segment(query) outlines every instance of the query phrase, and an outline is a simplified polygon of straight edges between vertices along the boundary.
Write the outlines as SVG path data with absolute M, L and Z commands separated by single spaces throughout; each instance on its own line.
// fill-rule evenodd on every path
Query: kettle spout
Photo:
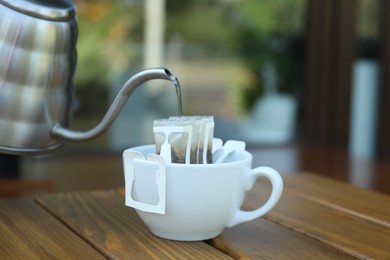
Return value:
M 121 88 L 102 120 L 93 128 L 87 131 L 76 131 L 65 128 L 58 123 L 54 125 L 51 131 L 52 138 L 60 138 L 73 141 L 86 141 L 94 138 L 105 132 L 113 123 L 126 102 L 134 90 L 144 82 L 154 79 L 161 79 L 171 81 L 176 89 L 177 98 L 179 114 L 182 115 L 181 89 L 178 79 L 165 68 L 155 68 L 142 71 L 136 74 L 127 81 Z

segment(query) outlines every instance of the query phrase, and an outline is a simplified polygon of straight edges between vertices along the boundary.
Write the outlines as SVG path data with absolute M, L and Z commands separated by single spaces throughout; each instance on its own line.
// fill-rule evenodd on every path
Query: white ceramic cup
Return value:
M 273 208 L 280 198 L 283 188 L 283 182 L 281 177 L 274 169 L 267 167 L 259 167 L 251 170 L 252 156 L 248 151 L 233 151 L 221 164 L 185 164 L 165 163 L 156 157 L 151 156 L 146 160 L 141 158 L 155 153 L 155 145 L 145 145 L 124 150 L 123 157 L 126 188 L 126 205 L 136 208 L 137 213 L 153 234 L 160 237 L 174 240 L 189 241 L 203 240 L 215 237 L 222 233 L 225 228 L 255 219 L 263 215 Z M 250 190 L 257 178 L 262 176 L 269 179 L 272 185 L 272 192 L 267 202 L 259 208 L 252 211 L 242 211 L 240 208 L 246 196 L 246 192 Z M 141 157 L 133 156 L 138 152 Z

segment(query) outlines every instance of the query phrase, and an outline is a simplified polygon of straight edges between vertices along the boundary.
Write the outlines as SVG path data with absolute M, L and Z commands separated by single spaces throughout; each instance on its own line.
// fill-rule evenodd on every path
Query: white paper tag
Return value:
M 125 177 L 125 202 L 126 206 L 132 207 L 139 210 L 152 213 L 156 213 L 164 215 L 166 206 L 166 169 L 164 160 L 161 156 L 154 154 L 149 154 L 147 158 L 149 161 L 158 163 L 158 168 L 155 173 L 155 183 L 157 187 L 158 195 L 158 203 L 155 205 L 150 204 L 134 200 L 132 196 L 133 192 L 133 186 L 136 181 L 135 176 L 135 171 L 134 160 L 146 160 L 143 154 L 139 152 L 131 150 L 125 150 L 123 154 L 124 167 Z M 152 188 L 145 186 L 143 188 L 149 190 Z

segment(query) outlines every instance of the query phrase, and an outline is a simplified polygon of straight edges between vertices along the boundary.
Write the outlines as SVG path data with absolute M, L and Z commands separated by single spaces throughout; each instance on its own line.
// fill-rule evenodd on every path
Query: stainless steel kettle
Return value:
M 76 65 L 77 20 L 73 3 L 69 0 L 0 0 L 0 152 L 15 154 L 36 154 L 47 153 L 62 146 L 65 140 L 82 141 L 89 140 L 103 133 L 113 122 L 133 90 L 143 82 L 153 79 L 162 79 L 172 81 L 176 88 L 179 109 L 181 109 L 181 102 L 180 87 L 176 78 L 167 69 L 161 68 L 150 69 L 142 71 L 130 78 L 123 86 L 102 120 L 95 128 L 84 132 L 78 132 L 68 129 L 71 117 L 71 109 L 74 92 L 73 87 L 73 76 Z

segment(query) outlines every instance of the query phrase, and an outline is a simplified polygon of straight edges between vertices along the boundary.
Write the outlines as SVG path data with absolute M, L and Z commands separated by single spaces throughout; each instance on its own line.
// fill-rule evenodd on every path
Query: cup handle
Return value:
M 271 210 L 276 204 L 280 198 L 283 190 L 283 181 L 281 177 L 277 171 L 269 167 L 261 166 L 263 167 L 258 167 L 254 169 L 250 170 L 245 179 L 247 183 L 248 190 L 251 188 L 255 180 L 259 177 L 266 177 L 271 182 L 272 186 L 272 191 L 270 196 L 266 203 L 258 209 L 250 211 L 243 211 L 239 209 L 235 214 L 226 227 L 232 227 L 241 223 L 250 221 L 259 217 L 265 214 Z

